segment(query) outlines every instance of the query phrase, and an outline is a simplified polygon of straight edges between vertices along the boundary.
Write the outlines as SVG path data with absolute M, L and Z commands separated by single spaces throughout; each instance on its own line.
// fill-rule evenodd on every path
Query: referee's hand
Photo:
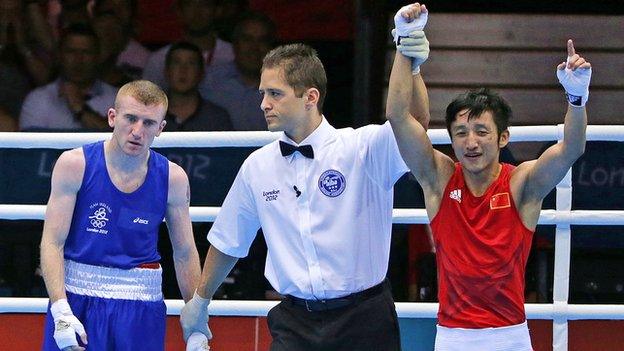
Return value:
M 208 338 L 204 334 L 197 332 L 193 332 L 190 336 L 187 341 L 186 347 L 186 351 L 205 351 L 210 350 L 208 343 Z
M 208 312 L 208 306 L 211 300 L 209 299 L 203 298 L 195 292 L 193 298 L 186 303 L 182 309 L 180 316 L 180 321 L 183 332 L 183 338 L 187 342 L 192 333 L 197 332 L 205 335 L 207 339 L 212 339 L 212 334 L 208 326 L 208 321 L 209 317 Z

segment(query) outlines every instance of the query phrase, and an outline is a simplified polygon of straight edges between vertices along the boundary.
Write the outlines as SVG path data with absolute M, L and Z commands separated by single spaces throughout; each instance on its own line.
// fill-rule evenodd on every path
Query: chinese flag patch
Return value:
M 492 196 L 490 200 L 490 209 L 496 209 L 507 208 L 511 206 L 509 193 L 505 192 L 506 193 L 499 193 Z

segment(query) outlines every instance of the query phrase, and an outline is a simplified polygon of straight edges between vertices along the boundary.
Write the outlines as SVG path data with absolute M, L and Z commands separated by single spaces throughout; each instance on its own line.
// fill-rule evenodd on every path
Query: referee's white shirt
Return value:
M 258 229 L 262 227 L 268 249 L 264 275 L 279 293 L 307 299 L 325 299 L 339 297 L 366 289 L 381 282 L 387 273 L 391 236 L 393 197 L 393 185 L 408 169 L 400 155 L 390 124 L 366 126 L 355 130 L 351 128 L 336 130 L 324 118 L 318 128 L 298 145 L 312 145 L 315 159 L 309 159 L 297 152 L 283 158 L 278 140 L 253 152 L 243 163 L 225 200 L 218 216 L 208 235 L 209 242 L 222 252 L 231 256 L 245 257 Z M 296 145 L 283 132 L 280 140 Z

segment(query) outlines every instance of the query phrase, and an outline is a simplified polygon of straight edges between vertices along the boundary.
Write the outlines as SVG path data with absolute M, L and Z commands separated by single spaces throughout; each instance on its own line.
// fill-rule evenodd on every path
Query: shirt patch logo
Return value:
M 500 193 L 493 195 L 490 199 L 490 209 L 497 209 L 508 208 L 511 206 L 509 193 L 505 192 L 506 193 Z
M 140 218 L 141 217 L 138 217 L 134 219 L 133 222 L 134 223 L 142 224 L 147 225 L 149 222 L 149 220 Z
M 460 203 L 461 203 L 461 189 L 454 189 L 456 190 L 452 190 L 449 195 L 450 198 Z
M 336 197 L 343 193 L 346 187 L 346 181 L 344 175 L 338 171 L 334 170 L 328 170 L 323 172 L 319 178 L 318 183 L 319 188 L 323 194 L 329 197 Z
M 95 203 L 90 206 L 90 209 L 94 211 L 92 216 L 87 216 L 92 227 L 87 227 L 86 230 L 90 232 L 101 234 L 107 234 L 109 230 L 103 229 L 107 224 L 109 220 L 109 215 L 112 211 L 108 205 L 104 203 Z
M 272 190 L 270 191 L 264 191 L 263 190 L 262 195 L 265 199 L 265 201 L 272 201 L 277 200 L 280 190 Z

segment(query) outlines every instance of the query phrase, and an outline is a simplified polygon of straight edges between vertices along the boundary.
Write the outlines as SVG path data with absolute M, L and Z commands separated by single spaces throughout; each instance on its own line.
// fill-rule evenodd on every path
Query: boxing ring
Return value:
M 624 320 L 624 305 L 568 304 L 571 249 L 571 225 L 603 226 L 608 225 L 624 225 L 624 211 L 610 210 L 572 210 L 572 178 L 570 169 L 566 176 L 556 187 L 556 207 L 552 210 L 541 210 L 538 225 L 555 225 L 553 304 L 526 304 L 527 318 L 533 320 L 552 320 L 552 349 L 556 351 L 568 351 L 568 322 L 578 320 Z M 192 148 L 203 147 L 258 147 L 277 139 L 278 134 L 269 132 L 166 132 L 154 141 L 153 148 L 176 147 Z M 66 149 L 78 147 L 84 144 L 109 138 L 111 133 L 0 133 L 0 148 L 41 149 Z M 272 301 L 243 301 L 224 300 L 211 302 L 210 315 L 225 316 L 264 316 L 278 302 Z M 510 127 L 511 142 L 530 141 L 538 142 L 563 140 L 563 125 L 549 126 Z M 0 298 L 0 313 L 45 313 L 49 300 L 44 298 Z M 19 220 L 44 220 L 45 205 L 0 204 L 0 219 Z M 438 303 L 396 303 L 399 318 L 436 318 Z M 587 141 L 624 141 L 624 126 L 587 126 Z M 401 224 L 429 223 L 424 209 L 394 209 L 392 223 Z M 213 222 L 219 211 L 219 207 L 191 207 L 190 211 L 193 222 Z M 446 129 L 434 129 L 427 132 L 434 144 L 451 144 Z M 166 300 L 168 315 L 179 315 L 184 302 L 180 300 Z

